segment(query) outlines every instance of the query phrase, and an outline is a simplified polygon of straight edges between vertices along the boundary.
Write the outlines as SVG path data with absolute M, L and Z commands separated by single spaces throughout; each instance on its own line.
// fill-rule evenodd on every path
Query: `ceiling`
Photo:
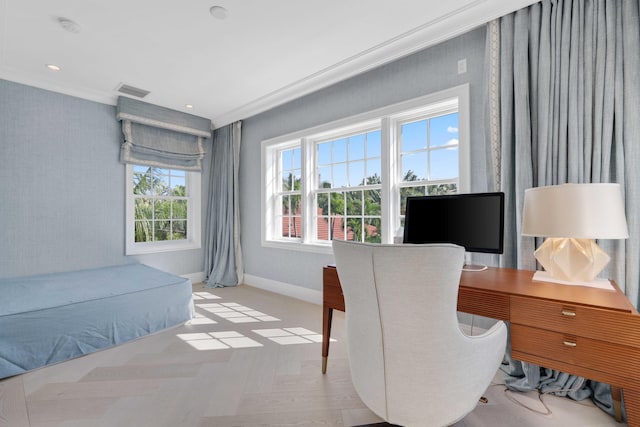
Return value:
M 117 87 L 122 83 L 150 91 L 143 101 L 210 118 L 216 127 L 256 114 L 295 98 L 470 30 L 494 18 L 530 4 L 535 0 L 195 0 L 0 0 L 0 78 L 114 105 L 118 96 Z M 66 18 L 76 23 L 79 31 L 71 33 L 60 25 L 59 18 Z M 216 19 L 209 11 L 214 4 L 227 10 L 226 19 Z M 45 64 L 56 64 L 61 71 L 50 71 Z

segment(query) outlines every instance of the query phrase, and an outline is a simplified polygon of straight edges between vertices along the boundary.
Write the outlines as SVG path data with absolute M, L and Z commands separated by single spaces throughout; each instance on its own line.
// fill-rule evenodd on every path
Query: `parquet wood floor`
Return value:
M 334 313 L 333 336 L 327 374 L 322 376 L 320 351 L 321 307 L 246 286 L 221 289 L 205 289 L 198 283 L 194 288 L 198 316 L 193 322 L 116 347 L 0 381 L 0 427 L 163 427 L 350 426 L 363 425 L 382 421 L 363 405 L 351 383 L 344 341 L 344 318 L 342 313 Z M 544 397 L 554 413 L 545 416 L 534 413 L 506 399 L 503 386 L 493 385 L 487 390 L 488 404 L 481 404 L 455 427 L 516 426 L 522 427 L 545 426 L 622 426 L 588 402 L 577 402 L 550 396 Z M 528 406 L 541 409 L 537 396 L 533 393 L 514 396 Z

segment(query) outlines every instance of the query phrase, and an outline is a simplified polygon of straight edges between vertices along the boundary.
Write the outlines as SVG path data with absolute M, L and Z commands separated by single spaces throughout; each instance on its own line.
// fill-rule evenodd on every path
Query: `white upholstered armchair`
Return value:
M 352 379 L 359 396 L 370 409 L 387 422 L 404 426 L 445 426 L 454 423 L 473 410 L 495 374 L 505 351 L 507 332 L 503 322 L 499 322 L 480 336 L 467 336 L 460 329 L 456 315 L 458 288 L 465 250 L 457 245 L 376 245 L 333 240 L 333 249 L 338 273 L 343 290 L 346 308 L 347 345 Z

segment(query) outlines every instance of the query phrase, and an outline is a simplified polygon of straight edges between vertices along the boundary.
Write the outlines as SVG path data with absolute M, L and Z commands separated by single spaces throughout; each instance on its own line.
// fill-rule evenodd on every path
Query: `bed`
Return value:
M 192 287 L 191 281 L 141 264 L 133 264 L 88 270 L 6 279 L 0 279 L 0 379 L 119 344 L 188 321 L 193 315 Z

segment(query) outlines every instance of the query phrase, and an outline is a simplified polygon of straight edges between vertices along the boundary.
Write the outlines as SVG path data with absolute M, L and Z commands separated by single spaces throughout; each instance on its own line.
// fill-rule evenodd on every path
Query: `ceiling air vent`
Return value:
M 124 84 L 122 84 L 118 86 L 116 90 L 121 93 L 128 95 L 134 96 L 139 98 L 143 98 L 148 95 L 150 91 L 145 90 L 128 85 Z

